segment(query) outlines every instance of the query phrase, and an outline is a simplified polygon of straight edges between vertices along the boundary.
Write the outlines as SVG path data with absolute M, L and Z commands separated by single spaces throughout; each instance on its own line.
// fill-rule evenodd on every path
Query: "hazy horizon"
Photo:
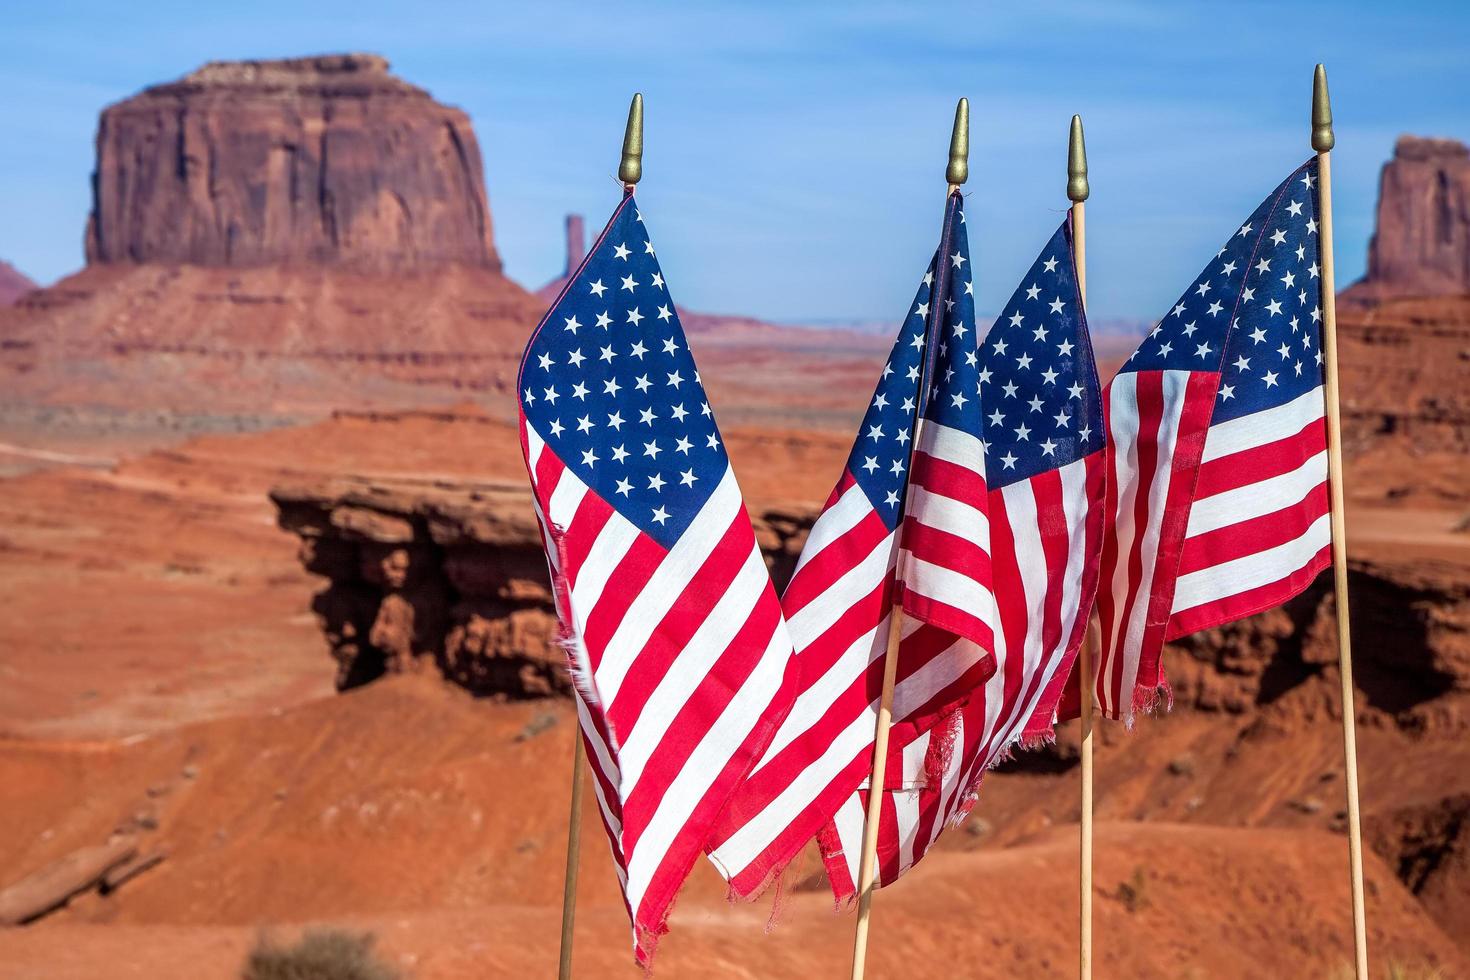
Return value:
M 1023 14 L 933 4 L 922 18 L 910 7 L 858 4 L 646 6 L 635 17 L 602 7 L 494 11 L 458 3 L 404 16 L 385 3 L 326 4 L 307 9 L 272 1 L 224 12 L 153 1 L 122 9 L 93 2 L 29 7 L 13 12 L 0 43 L 0 78 L 17 97 L 0 106 L 0 125 L 12 138 L 0 161 L 0 257 L 43 283 L 80 268 L 97 114 L 104 106 L 212 61 L 366 49 L 388 56 L 396 74 L 471 114 L 483 150 L 497 246 L 510 276 L 533 289 L 562 270 L 564 214 L 583 213 L 593 234 L 616 202 L 615 168 L 628 96 L 641 88 L 648 103 L 643 211 L 656 232 L 675 298 L 690 308 L 790 322 L 883 320 L 901 314 L 937 236 L 947 139 L 956 97 L 969 96 L 974 114 L 968 213 L 981 313 L 994 314 L 1064 211 L 1066 122 L 1074 111 L 1086 120 L 1093 195 L 1089 205 L 1089 282 L 1094 319 L 1146 320 L 1159 317 L 1239 220 L 1310 151 L 1308 113 L 1312 64 L 1329 65 L 1338 140 L 1334 172 L 1340 287 L 1363 274 L 1380 169 L 1399 134 L 1470 136 L 1470 109 L 1461 98 L 1470 70 L 1461 50 L 1470 8 L 1433 2 L 1408 11 L 1365 3 L 1235 4 L 1227 12 L 1158 3 L 1039 3 Z

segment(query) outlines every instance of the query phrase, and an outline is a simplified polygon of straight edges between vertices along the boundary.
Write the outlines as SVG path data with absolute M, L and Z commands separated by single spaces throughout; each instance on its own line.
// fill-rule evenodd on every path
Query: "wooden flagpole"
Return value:
M 585 746 L 579 730 L 575 737 L 571 796 L 564 882 L 558 980 L 571 980 L 575 912 L 579 869 L 582 802 L 586 768 Z M 634 93 L 629 108 L 618 174 L 626 193 L 631 194 L 642 175 L 643 129 L 643 101 L 641 93 Z
M 858 913 L 855 931 L 851 975 L 852 980 L 862 980 L 865 968 L 872 899 L 876 878 L 876 856 L 896 674 L 898 653 L 902 633 L 903 613 L 901 602 L 894 602 L 890 611 L 890 620 L 884 659 L 883 679 L 875 728 L 873 759 L 870 771 L 868 804 L 866 810 L 858 880 Z M 961 98 L 957 104 L 946 173 L 947 182 L 946 201 L 968 179 L 969 111 L 967 99 Z M 920 408 L 917 408 L 908 451 L 910 462 L 918 437 Z M 899 546 L 903 517 L 900 510 L 899 530 L 895 532 L 895 546 Z M 940 303 L 931 300 L 934 316 L 939 316 Z M 919 382 L 921 393 L 928 379 L 922 374 Z
M 583 790 L 586 765 L 584 742 L 581 734 L 578 730 L 574 735 L 575 743 L 563 897 L 558 980 L 570 980 L 580 851 L 580 833 Z
M 1355 702 L 1352 670 L 1341 429 L 1339 373 L 1337 357 L 1331 183 L 1331 152 L 1335 142 L 1325 69 L 1320 63 L 1314 70 L 1311 143 L 1318 160 L 1318 206 L 1323 350 L 1325 361 L 1325 392 L 1334 587 L 1339 653 L 1355 954 L 1356 980 L 1368 980 L 1368 966 L 1355 722 Z
M 1092 632 L 1090 621 L 1085 628 L 1077 663 L 1081 732 L 1080 765 L 1081 787 L 1079 873 L 1079 977 L 1083 980 L 1091 980 L 1092 967 L 1093 819 L 1094 757 L 1093 729 L 1094 699 Z M 1080 115 L 1073 115 L 1071 123 L 1069 142 L 1067 194 L 1071 201 L 1073 250 L 1079 295 L 1085 312 L 1086 294 L 1085 203 L 1090 194 L 1083 128 Z

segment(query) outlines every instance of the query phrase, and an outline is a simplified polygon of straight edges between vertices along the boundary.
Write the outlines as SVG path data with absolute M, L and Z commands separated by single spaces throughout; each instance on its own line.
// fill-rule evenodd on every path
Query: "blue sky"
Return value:
M 0 37 L 0 255 L 42 282 L 79 268 L 97 112 L 106 104 L 213 60 L 367 49 L 390 57 L 396 73 L 469 112 L 482 144 L 498 245 L 511 275 L 534 287 L 560 271 L 563 214 L 580 210 L 597 227 L 616 203 L 615 173 L 627 99 L 638 88 L 647 98 L 645 177 L 638 195 L 677 300 L 694 308 L 783 319 L 887 319 L 901 314 L 938 234 L 949 128 L 957 96 L 972 100 L 973 140 L 967 213 L 982 313 L 998 310 L 1064 210 L 1066 126 L 1073 111 L 1086 120 L 1093 195 L 1089 208 L 1089 292 L 1094 318 L 1159 316 L 1234 227 L 1283 175 L 1308 155 L 1310 71 L 1321 60 L 1330 72 L 1338 139 L 1334 170 L 1340 285 L 1362 274 L 1379 171 L 1400 132 L 1470 138 L 1470 4 L 1333 2 L 1156 3 L 1064 0 L 1023 4 L 713 3 L 298 3 L 63 3 L 12 8 Z

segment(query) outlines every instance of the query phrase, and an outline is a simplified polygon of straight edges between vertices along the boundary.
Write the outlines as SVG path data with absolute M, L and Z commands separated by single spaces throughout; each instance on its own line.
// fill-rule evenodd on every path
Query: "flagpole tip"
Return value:
M 1330 151 L 1336 145 L 1325 68 L 1320 63 L 1315 66 L 1313 83 L 1312 128 L 1311 145 L 1316 152 L 1323 153 Z
M 618 175 L 623 184 L 630 190 L 638 183 L 642 175 L 643 133 L 643 98 L 641 93 L 634 93 L 629 108 Z
M 1081 117 L 1074 114 L 1071 120 L 1068 159 L 1068 175 L 1067 192 L 1069 199 L 1075 203 L 1080 203 L 1086 201 L 1090 193 L 1084 135 Z
M 967 181 L 969 174 L 968 164 L 969 148 L 969 110 L 968 99 L 961 97 L 957 103 L 950 145 L 946 177 L 952 191 Z

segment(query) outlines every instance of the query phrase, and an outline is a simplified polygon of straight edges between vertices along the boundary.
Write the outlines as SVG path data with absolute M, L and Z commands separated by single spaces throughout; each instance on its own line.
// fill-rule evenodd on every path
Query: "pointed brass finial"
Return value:
M 949 152 L 949 158 L 946 174 L 947 181 L 953 190 L 968 180 L 969 130 L 969 106 L 966 98 L 960 98 L 957 104 Z
M 1332 117 L 1325 68 L 1320 63 L 1315 66 L 1313 88 L 1311 145 L 1316 152 L 1323 153 L 1332 150 L 1335 144 Z
M 1090 193 L 1083 126 L 1080 115 L 1074 115 L 1071 120 L 1068 159 L 1068 175 L 1067 192 L 1069 199 L 1075 203 L 1086 201 Z
M 635 93 L 630 104 L 622 150 L 622 154 L 618 174 L 621 181 L 630 188 L 638 183 L 642 174 L 643 132 L 643 99 L 641 93 Z

